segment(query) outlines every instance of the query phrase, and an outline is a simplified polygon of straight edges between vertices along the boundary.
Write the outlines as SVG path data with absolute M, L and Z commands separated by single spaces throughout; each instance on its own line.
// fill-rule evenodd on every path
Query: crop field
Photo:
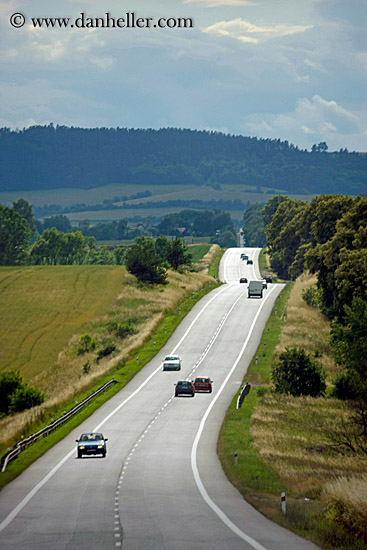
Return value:
M 275 194 L 273 189 L 272 194 L 268 193 L 268 188 L 257 189 L 252 186 L 245 185 L 223 184 L 217 190 L 211 187 L 187 184 L 163 185 L 153 185 L 148 183 L 139 185 L 133 184 L 113 184 L 91 189 L 72 189 L 66 188 L 60 189 L 17 192 L 0 192 L 0 203 L 10 206 L 12 202 L 22 197 L 29 201 L 33 206 L 43 206 L 47 204 L 55 204 L 66 208 L 72 204 L 83 203 L 87 205 L 101 204 L 105 200 L 123 196 L 130 196 L 142 191 L 149 191 L 153 194 L 149 197 L 125 201 L 130 205 L 153 202 L 175 200 L 179 199 L 184 200 L 240 200 L 244 203 L 264 203 Z M 137 216 L 143 217 L 152 216 L 160 218 L 167 214 L 182 211 L 184 207 L 175 207 L 162 206 L 145 209 L 137 208 L 131 208 L 124 210 L 110 209 L 112 210 L 75 212 L 68 214 L 70 221 L 75 224 L 84 219 L 88 219 L 94 223 L 109 222 L 123 218 L 131 219 Z M 311 200 L 313 195 L 291 195 L 287 193 L 293 199 Z M 231 211 L 232 218 L 241 220 L 243 216 L 243 211 Z M 283 193 L 280 189 L 275 192 Z
M 125 267 L 117 266 L 93 266 L 39 266 L 12 268 L 7 266 L 0 268 L 0 359 L 1 369 L 19 369 L 25 380 L 32 381 L 36 375 L 56 362 L 59 353 L 67 344 L 77 329 L 91 319 L 105 314 L 120 292 L 126 275 Z

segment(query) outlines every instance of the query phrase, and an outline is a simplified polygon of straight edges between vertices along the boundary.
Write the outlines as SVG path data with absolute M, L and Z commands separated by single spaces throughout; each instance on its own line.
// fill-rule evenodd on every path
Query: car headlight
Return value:
M 102 445 L 98 445 L 98 449 L 101 449 L 105 447 Z
M 83 445 L 79 446 L 79 449 L 84 449 L 85 447 L 86 446 Z

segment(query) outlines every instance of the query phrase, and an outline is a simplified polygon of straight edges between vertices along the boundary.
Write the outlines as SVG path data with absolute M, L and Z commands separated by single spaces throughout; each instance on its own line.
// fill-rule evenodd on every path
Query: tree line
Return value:
M 108 231 L 108 237 L 120 239 L 128 235 L 127 219 L 91 227 L 85 221 L 80 223 L 80 230 L 73 231 L 67 217 L 62 215 L 54 216 L 41 222 L 34 220 L 32 207 L 24 198 L 13 202 L 13 208 L 0 206 L 0 265 L 37 265 L 126 264 L 129 271 L 138 277 L 141 281 L 155 282 L 165 282 L 167 268 L 178 269 L 184 265 L 191 266 L 191 256 L 176 230 L 176 226 L 167 226 L 173 234 L 171 238 L 158 233 L 161 228 L 155 228 L 156 237 L 140 235 L 135 240 L 134 244 L 128 248 L 121 246 L 107 248 L 98 246 L 95 236 L 87 234 L 94 231 L 101 236 L 105 236 Z M 217 228 L 234 229 L 229 215 L 219 211 L 203 213 L 202 217 L 209 225 L 200 225 L 195 211 L 186 211 L 181 218 L 176 219 L 176 224 L 186 220 L 189 232 L 196 219 L 197 224 L 196 229 L 208 230 Z M 148 264 L 152 273 L 160 271 L 160 277 L 145 274 L 149 271 Z
M 285 141 L 228 135 L 224 133 L 172 128 L 157 130 L 150 129 L 100 128 L 89 129 L 61 126 L 50 126 L 34 126 L 26 129 L 13 131 L 8 128 L 0 128 L 0 148 L 2 160 L 0 174 L 3 190 L 11 191 L 78 187 L 86 189 L 118 182 L 139 185 L 154 184 L 196 184 L 201 185 L 240 184 L 286 190 L 291 193 L 362 193 L 367 183 L 367 156 L 344 149 L 330 153 L 326 143 L 315 144 L 309 152 Z
M 42 221 L 34 219 L 32 206 L 25 199 L 21 198 L 14 202 L 11 208 L 0 205 L 0 265 L 61 265 L 84 264 L 123 264 L 124 247 L 117 245 L 113 247 L 98 246 L 97 241 L 120 241 L 124 239 L 133 239 L 141 235 L 156 237 L 163 235 L 180 238 L 184 236 L 212 236 L 210 240 L 224 247 L 236 246 L 236 230 L 229 214 L 219 210 L 205 211 L 185 210 L 176 214 L 167 214 L 157 225 L 155 217 L 148 217 L 140 228 L 129 227 L 126 219 L 92 225 L 89 220 L 81 220 L 77 229 L 73 229 L 67 216 L 60 214 L 46 218 Z
M 340 368 L 340 372 L 334 382 L 332 394 L 336 397 L 347 401 L 353 413 L 351 421 L 340 434 L 340 443 L 353 450 L 367 454 L 367 262 L 367 198 L 338 195 L 319 195 L 309 202 L 296 200 L 280 195 L 269 200 L 262 211 L 272 269 L 282 278 L 296 279 L 305 269 L 317 274 L 317 286 L 306 290 L 303 298 L 312 306 L 316 306 L 332 321 L 330 343 L 336 363 Z

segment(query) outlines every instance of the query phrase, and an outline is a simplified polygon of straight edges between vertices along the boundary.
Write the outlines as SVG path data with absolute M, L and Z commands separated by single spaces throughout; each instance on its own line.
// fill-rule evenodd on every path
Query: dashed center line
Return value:
M 223 317 L 220 322 L 211 339 L 205 350 L 195 364 L 192 370 L 187 378 L 187 380 L 191 378 L 199 366 L 208 354 L 230 314 L 240 299 L 243 297 L 244 293 L 242 293 L 234 303 L 230 309 Z M 141 442 L 144 436 L 153 425 L 158 418 L 165 409 L 172 401 L 175 398 L 172 395 L 165 404 L 161 408 L 156 415 L 150 422 L 131 450 L 127 456 L 127 458 L 123 466 L 122 471 L 120 477 L 120 482 L 122 481 L 128 465 L 133 454 Z M 115 499 L 115 504 L 119 500 L 117 496 Z

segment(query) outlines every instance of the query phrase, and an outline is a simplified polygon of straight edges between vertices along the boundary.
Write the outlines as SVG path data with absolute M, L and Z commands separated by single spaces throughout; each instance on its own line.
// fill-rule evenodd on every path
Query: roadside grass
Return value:
M 208 252 L 208 256 L 206 256 L 207 261 L 209 264 L 209 268 L 208 273 L 211 277 L 215 277 L 218 281 L 219 267 L 219 265 L 222 257 L 224 253 L 224 250 L 217 245 L 214 245 L 210 251 Z
M 262 248 L 259 255 L 259 268 L 261 273 L 270 269 L 268 263 L 267 249 L 266 248 Z
M 245 380 L 251 384 L 258 385 L 268 385 L 271 381 L 271 367 L 275 351 L 279 343 L 281 331 L 284 324 L 287 310 L 287 304 L 289 296 L 293 286 L 293 283 L 288 283 L 276 299 L 272 312 L 268 320 L 262 335 L 260 343 L 256 352 L 249 365 Z
M 169 284 L 165 287 L 140 287 L 132 276 L 128 275 L 120 289 L 120 294 L 106 314 L 78 328 L 83 330 L 73 336 L 68 345 L 59 354 L 57 362 L 51 368 L 41 371 L 31 382 L 47 391 L 48 399 L 43 405 L 0 420 L 1 437 L 0 448 L 1 455 L 18 441 L 22 435 L 26 437 L 47 425 L 73 407 L 76 401 L 81 401 L 114 376 L 118 383 L 101 395 L 62 427 L 46 438 L 23 451 L 17 459 L 11 463 L 0 477 L 0 489 L 37 458 L 96 410 L 99 406 L 124 387 L 143 366 L 155 356 L 196 302 L 217 285 L 214 279 L 205 273 L 185 273 L 169 272 Z M 108 321 L 119 316 L 128 317 L 134 315 L 138 331 L 124 341 L 124 345 L 113 354 L 96 363 L 93 352 L 80 356 L 76 352 L 80 335 L 89 330 L 97 340 L 102 339 Z M 206 254 L 207 258 L 215 257 L 220 247 L 214 246 L 214 250 Z M 90 370 L 88 374 L 83 373 L 83 364 L 90 362 Z
M 287 321 L 284 326 L 282 332 L 279 345 L 276 351 L 278 355 L 288 347 L 298 346 L 305 348 L 307 352 L 316 355 L 317 359 L 325 369 L 327 373 L 327 382 L 330 383 L 337 373 L 337 369 L 332 357 L 329 344 L 330 328 L 330 322 L 318 309 L 310 306 L 302 299 L 302 292 L 306 289 L 316 284 L 316 275 L 312 275 L 305 273 L 298 278 L 290 296 L 287 306 Z
M 326 370 L 329 383 L 335 372 L 328 346 L 329 324 L 318 310 L 307 305 L 302 298 L 302 290 L 315 283 L 314 277 L 304 274 L 293 285 L 288 285 L 278 298 L 264 331 L 260 345 L 250 365 L 245 380 L 253 385 L 240 410 L 236 410 L 236 396 L 229 409 L 223 423 L 218 444 L 218 453 L 224 470 L 231 481 L 251 504 L 269 518 L 326 549 L 351 550 L 367 549 L 366 517 L 367 501 L 365 490 L 366 484 L 366 459 L 346 451 L 339 452 L 333 443 L 332 434 L 336 425 L 347 420 L 350 413 L 343 402 L 329 398 L 294 397 L 274 393 L 271 387 L 271 366 L 276 356 L 288 346 L 302 345 L 310 353 L 315 353 Z M 281 514 L 280 493 L 286 491 L 287 514 Z M 238 454 L 238 464 L 234 464 L 234 449 Z M 349 494 L 353 486 L 353 496 Z
M 212 245 L 203 243 L 204 244 L 194 245 L 189 245 L 188 250 L 188 251 L 192 256 L 192 261 L 195 263 L 199 262 L 209 251 Z

